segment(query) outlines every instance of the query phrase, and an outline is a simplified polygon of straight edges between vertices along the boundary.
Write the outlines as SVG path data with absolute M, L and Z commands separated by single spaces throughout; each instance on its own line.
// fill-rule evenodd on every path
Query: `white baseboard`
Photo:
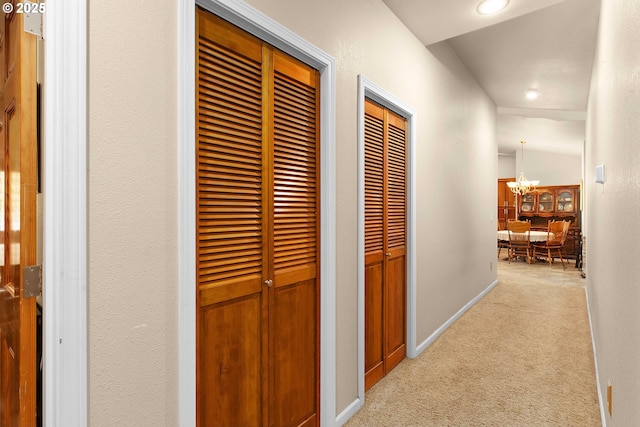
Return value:
M 336 417 L 335 424 L 336 427 L 339 427 L 346 423 L 364 404 L 363 399 L 357 398 L 349 405 Z
M 465 305 L 433 333 L 424 341 L 416 347 L 414 358 L 421 354 L 428 347 L 447 329 L 467 311 L 488 293 L 492 289 L 498 284 L 498 280 L 495 280 L 479 294 Z
M 601 389 L 596 346 L 593 324 L 591 314 L 591 309 L 588 288 L 589 287 L 585 286 L 585 293 L 589 323 L 590 332 L 592 343 L 592 347 L 594 359 L 595 372 L 597 391 L 601 417 L 602 427 L 606 427 L 606 403 L 603 398 L 602 389 Z

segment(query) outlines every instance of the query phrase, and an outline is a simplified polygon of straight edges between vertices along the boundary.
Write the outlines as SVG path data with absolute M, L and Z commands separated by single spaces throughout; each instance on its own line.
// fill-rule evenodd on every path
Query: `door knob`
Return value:
M 387 252 L 386 255 L 387 257 L 391 257 L 391 253 L 389 252 Z
M 272 287 L 273 283 L 274 282 L 270 279 L 266 279 L 268 280 L 265 280 L 265 284 L 269 287 Z

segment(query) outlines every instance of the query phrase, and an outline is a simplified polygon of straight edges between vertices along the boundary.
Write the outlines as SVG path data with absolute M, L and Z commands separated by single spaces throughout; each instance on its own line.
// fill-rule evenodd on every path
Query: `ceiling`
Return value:
M 597 34 L 600 0 L 511 0 L 507 8 L 493 16 L 481 16 L 475 10 L 480 0 L 382 0 L 426 46 L 446 39 L 498 107 L 497 128 L 498 150 L 501 154 L 513 155 L 520 147 L 520 140 L 527 141 L 526 150 L 541 151 L 578 155 L 582 153 L 585 130 L 586 109 Z M 527 100 L 524 93 L 530 88 L 538 89 L 540 96 L 535 100 Z

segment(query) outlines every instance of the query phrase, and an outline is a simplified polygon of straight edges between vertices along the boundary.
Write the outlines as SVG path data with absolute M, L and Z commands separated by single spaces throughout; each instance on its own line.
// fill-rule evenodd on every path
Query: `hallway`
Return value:
M 301 201 L 300 211 L 314 212 L 320 227 L 320 311 L 320 387 L 316 406 L 322 427 L 393 425 L 599 425 L 596 386 L 605 395 L 610 384 L 613 416 L 603 410 L 607 427 L 640 426 L 640 273 L 637 213 L 640 209 L 640 29 L 640 0 L 519 0 L 495 19 L 476 14 L 479 0 L 325 0 L 181 0 L 149 3 L 69 0 L 46 6 L 41 49 L 46 65 L 41 86 L 41 157 L 44 314 L 44 414 L 47 427 L 122 426 L 195 426 L 197 409 L 196 342 L 203 325 L 197 317 L 197 208 L 196 135 L 213 131 L 197 128 L 197 95 L 202 89 L 197 84 L 197 10 L 202 7 L 321 72 L 319 95 L 320 199 L 314 210 Z M 415 247 L 407 274 L 410 322 L 408 349 L 415 352 L 457 312 L 500 277 L 501 283 L 416 359 L 407 360 L 364 395 L 364 211 L 363 158 L 364 99 L 370 95 L 404 105 L 411 114 L 408 187 L 415 198 L 407 211 L 407 244 Z M 549 273 L 549 266 L 496 263 L 496 179 L 500 177 L 500 139 L 516 145 L 527 140 L 526 156 L 511 157 L 510 179 L 521 173 L 543 186 L 580 184 L 581 230 L 588 256 L 584 281 L 572 267 L 554 276 L 565 277 L 559 284 L 505 279 L 506 268 Z M 548 79 L 550 72 L 566 77 L 573 68 L 560 66 L 573 54 L 540 58 L 530 46 L 535 42 L 551 47 L 591 47 L 577 79 Z M 250 174 L 241 176 L 268 204 L 267 212 L 246 201 L 252 224 L 227 230 L 233 236 L 269 228 L 258 216 L 273 217 L 267 189 Z M 423 42 L 390 5 L 419 5 L 425 14 L 407 10 L 418 29 L 438 29 L 420 17 L 427 17 L 444 30 L 437 41 Z M 585 131 L 577 138 L 579 165 L 572 168 L 559 152 L 543 158 L 542 139 L 558 149 L 571 129 Z M 232 116 L 252 130 L 236 137 L 243 140 L 269 133 L 269 120 Z M 5 142 L 22 134 L 15 127 L 23 111 L 5 109 L 2 132 Z M 594 381 L 584 290 L 588 291 L 598 376 Z M 267 334 L 221 350 L 232 356 L 266 337 L 260 354 L 269 354 Z M 257 272 L 246 292 L 262 286 L 264 294 L 274 294 L 279 286 Z M 551 88 L 555 81 L 569 91 L 582 81 L 583 95 L 577 100 Z M 273 62 L 257 68 L 251 63 L 251 81 L 261 82 Z M 556 112 L 568 122 L 555 133 L 547 133 L 540 123 L 557 125 Z M 240 320 L 267 330 L 268 314 Z M 482 26 L 453 27 L 444 15 Z M 269 425 L 267 402 L 260 402 L 262 424 Z M 239 79 L 236 86 L 253 93 L 255 85 Z M 13 46 L 7 35 L 3 33 L 6 61 Z M 260 253 L 238 246 L 252 262 Z M 537 88 L 539 99 L 529 101 L 524 92 Z M 595 23 L 589 37 L 580 37 L 580 29 Z M 270 156 L 262 169 L 271 183 Z M 34 192 L 33 184 L 21 182 L 21 191 Z M 269 250 L 260 267 L 272 263 Z M 484 67 L 491 50 L 494 66 Z M 214 169 L 210 181 L 223 181 Z M 262 106 L 249 108 L 263 117 Z M 558 33 L 563 44 L 549 42 Z M 218 121 L 218 109 L 206 113 Z M 505 136 L 505 124 L 516 132 Z M 219 260 L 206 259 L 217 269 Z
M 366 394 L 364 407 L 344 426 L 492 426 L 496 425 L 601 426 L 592 348 L 584 289 L 585 281 L 571 262 L 565 271 L 557 260 L 552 267 L 542 261 L 532 265 L 500 259 L 498 263 L 498 285 L 456 322 L 416 359 L 407 359 Z

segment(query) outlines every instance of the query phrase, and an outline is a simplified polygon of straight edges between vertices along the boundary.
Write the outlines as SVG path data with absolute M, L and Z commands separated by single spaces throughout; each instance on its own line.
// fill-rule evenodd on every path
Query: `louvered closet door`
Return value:
M 368 100 L 365 104 L 365 389 L 369 388 L 401 361 L 405 357 L 406 313 L 406 120 Z
M 262 374 L 266 367 L 266 351 L 262 338 L 266 331 L 267 290 L 263 286 L 267 237 L 266 224 L 267 218 L 263 202 L 267 197 L 263 183 L 262 74 L 262 43 L 212 18 L 207 13 L 199 12 L 197 112 L 197 187 L 198 327 L 198 409 L 200 426 L 260 426 L 262 422 Z
M 197 221 L 198 375 L 198 422 L 200 426 L 279 426 L 318 425 L 319 324 L 318 319 L 318 191 L 317 118 L 318 78 L 316 71 L 288 57 L 209 13 L 198 10 L 197 95 Z
M 280 53 L 274 52 L 274 79 L 273 192 L 273 285 L 270 308 L 270 354 L 275 354 L 270 385 L 272 397 L 271 425 L 279 426 L 318 425 L 318 407 L 319 344 L 318 279 L 319 208 L 318 143 L 318 72 Z

